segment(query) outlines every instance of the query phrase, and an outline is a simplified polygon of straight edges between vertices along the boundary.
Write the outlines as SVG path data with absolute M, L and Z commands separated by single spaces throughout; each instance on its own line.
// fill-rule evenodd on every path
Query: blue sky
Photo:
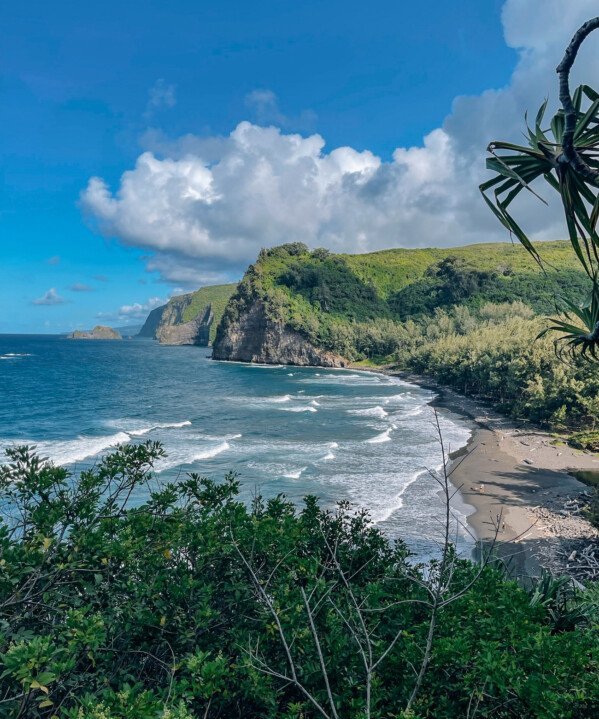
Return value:
M 0 12 L 0 260 L 2 268 L 0 332 L 58 332 L 102 322 L 119 325 L 134 322 L 158 300 L 208 281 L 236 278 L 258 246 L 301 236 L 302 226 L 278 225 L 264 187 L 259 189 L 268 214 L 230 226 L 242 197 L 255 208 L 256 170 L 244 182 L 223 168 L 260 156 L 261 168 L 268 156 L 272 174 L 298 132 L 309 157 L 323 177 L 360 171 L 371 178 L 382 168 L 409 168 L 421 195 L 435 166 L 447 176 L 446 161 L 459 145 L 469 115 L 460 96 L 489 103 L 488 88 L 514 88 L 513 76 L 528 41 L 516 37 L 500 0 L 458 0 L 421 3 L 381 0 L 370 3 L 347 1 L 187 1 L 19 2 L 7 1 Z M 351 251 L 411 243 L 414 233 L 401 224 L 407 211 L 380 238 L 336 221 L 333 210 L 305 230 L 309 241 Z M 297 172 L 278 189 L 283 214 L 290 214 L 282 202 L 293 202 L 295 182 L 306 184 Z M 411 244 L 437 244 L 438 236 L 421 221 L 423 236 Z M 210 174 L 180 194 L 181 181 L 206 170 Z M 532 57 L 543 60 L 547 44 L 531 41 Z M 532 2 L 508 2 L 515 14 L 531 10 Z M 473 240 L 453 233 L 445 245 Z M 133 205 L 150 185 L 154 188 L 141 205 Z M 190 201 L 198 190 L 203 214 Z M 175 189 L 163 194 L 165 176 Z M 146 228 L 147 217 L 165 212 Z M 392 187 L 403 198 L 406 184 Z M 394 205 L 388 195 L 378 209 Z M 319 135 L 323 145 L 305 143 Z M 249 122 L 232 136 L 241 121 Z M 259 130 L 273 126 L 271 135 Z

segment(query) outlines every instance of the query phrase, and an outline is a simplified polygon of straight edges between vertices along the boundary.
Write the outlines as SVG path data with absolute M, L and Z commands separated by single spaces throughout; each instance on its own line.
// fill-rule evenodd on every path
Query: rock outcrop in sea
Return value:
M 97 325 L 92 330 L 84 331 L 76 330 L 67 337 L 70 339 L 101 340 L 122 340 L 121 334 L 113 328 L 107 326 Z

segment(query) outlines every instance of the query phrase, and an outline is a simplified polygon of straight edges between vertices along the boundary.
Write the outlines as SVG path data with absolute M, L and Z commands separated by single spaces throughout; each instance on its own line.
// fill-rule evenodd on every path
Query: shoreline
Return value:
M 524 421 L 514 420 L 498 412 L 483 401 L 462 395 L 430 378 L 384 367 L 367 367 L 350 364 L 346 367 L 330 368 L 340 371 L 363 371 L 389 375 L 436 393 L 429 405 L 447 411 L 470 426 L 472 434 L 466 446 L 451 453 L 448 467 L 452 484 L 458 491 L 463 502 L 474 510 L 465 520 L 477 543 L 473 553 L 475 559 L 494 544 L 495 554 L 506 566 L 510 576 L 527 581 L 547 569 L 556 574 L 568 574 L 576 581 L 586 579 L 584 562 L 579 562 L 582 552 L 590 548 L 599 556 L 599 530 L 581 515 L 581 509 L 590 499 L 589 488 L 570 473 L 579 471 L 599 472 L 599 454 L 574 449 L 550 434 Z
M 451 455 L 449 467 L 451 484 L 459 491 L 464 502 L 475 509 L 467 518 L 467 523 L 479 542 L 478 552 L 494 542 L 497 555 L 503 560 L 512 576 L 523 579 L 539 575 L 543 568 L 558 574 L 569 574 L 576 578 L 584 578 L 574 560 L 568 561 L 574 551 L 578 554 L 588 545 L 599 544 L 599 531 L 578 512 L 577 505 L 583 505 L 589 496 L 588 487 L 569 473 L 578 470 L 599 471 L 599 455 L 572 448 L 532 425 L 505 417 L 482 402 L 462 395 L 430 379 L 403 372 L 386 371 L 386 373 L 435 392 L 436 396 L 430 403 L 433 407 L 446 410 L 472 425 L 472 435 L 466 446 Z

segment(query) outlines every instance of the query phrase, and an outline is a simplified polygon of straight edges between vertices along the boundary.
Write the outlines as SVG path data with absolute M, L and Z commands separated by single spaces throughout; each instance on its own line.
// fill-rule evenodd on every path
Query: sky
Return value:
M 571 35 L 583 21 L 596 14 L 596 0 L 431 0 L 427 2 L 330 0 L 255 0 L 251 3 L 228 0 L 128 0 L 93 2 L 5 0 L 0 15 L 0 332 L 63 332 L 100 323 L 118 326 L 142 322 L 148 311 L 173 295 L 204 285 L 237 280 L 261 248 L 296 240 L 342 252 L 363 252 L 392 247 L 446 246 L 508 239 L 478 195 L 477 184 L 485 178 L 485 147 L 491 139 L 519 140 L 527 108 L 534 113 L 546 96 L 554 103 L 558 91 L 554 70 Z M 526 228 L 539 239 L 564 236 L 558 211 L 524 200 L 520 209 Z M 589 40 L 582 49 L 574 74 L 592 84 L 599 62 L 599 43 Z

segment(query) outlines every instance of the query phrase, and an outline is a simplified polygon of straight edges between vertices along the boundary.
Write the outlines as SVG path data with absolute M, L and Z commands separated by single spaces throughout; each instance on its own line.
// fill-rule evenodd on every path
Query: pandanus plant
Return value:
M 560 194 L 570 241 L 578 259 L 591 281 L 591 296 L 579 304 L 564 300 L 561 308 L 561 317 L 551 319 L 550 325 L 542 334 L 557 332 L 556 346 L 560 355 L 565 353 L 572 357 L 579 355 L 586 359 L 599 360 L 599 235 L 597 231 L 599 216 L 599 93 L 587 85 L 581 85 L 571 95 L 569 84 L 570 72 L 582 43 L 592 31 L 599 28 L 599 16 L 583 24 L 572 39 L 558 68 L 560 109 L 546 126 L 544 121 L 547 101 L 539 108 L 533 129 L 527 124 L 527 146 L 504 142 L 491 142 L 488 147 L 487 168 L 496 172 L 495 176 L 479 186 L 483 197 L 500 222 L 516 237 L 540 265 L 544 267 L 541 246 L 534 245 L 509 211 L 510 204 L 525 189 L 544 201 L 530 186 L 533 181 L 541 177 Z

